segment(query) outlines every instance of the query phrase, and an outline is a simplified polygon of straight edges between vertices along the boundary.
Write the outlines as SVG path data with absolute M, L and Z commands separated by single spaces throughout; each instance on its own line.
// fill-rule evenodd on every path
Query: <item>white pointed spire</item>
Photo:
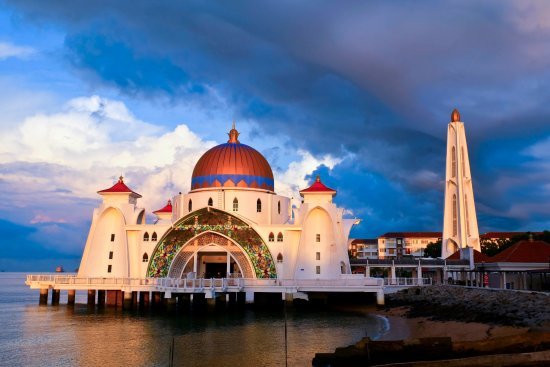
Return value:
M 442 258 L 446 258 L 454 253 L 467 247 L 480 251 L 480 244 L 470 166 L 464 124 L 460 120 L 460 113 L 455 109 L 451 115 L 451 121 L 448 126 L 447 145 L 446 172 L 442 250 Z

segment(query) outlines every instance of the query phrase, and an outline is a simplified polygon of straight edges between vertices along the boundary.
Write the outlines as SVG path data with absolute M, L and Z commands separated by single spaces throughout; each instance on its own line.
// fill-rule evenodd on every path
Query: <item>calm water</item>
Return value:
M 25 273 L 0 273 L 0 366 L 168 366 L 169 347 L 173 336 L 175 342 L 174 365 L 179 366 L 285 366 L 284 317 L 282 310 L 274 312 L 245 310 L 229 312 L 213 312 L 200 316 L 189 313 L 176 316 L 163 316 L 147 313 L 125 312 L 108 309 L 104 311 L 87 311 L 86 296 L 77 292 L 77 304 L 73 309 L 66 306 L 66 292 L 61 292 L 61 305 L 38 307 L 38 291 L 29 289 L 24 285 Z M 287 313 L 288 341 L 288 366 L 311 366 L 311 361 L 316 352 L 332 352 L 337 347 L 354 343 L 366 335 L 375 337 L 385 331 L 387 325 L 383 319 L 365 314 L 328 311 L 318 312 L 292 310 Z

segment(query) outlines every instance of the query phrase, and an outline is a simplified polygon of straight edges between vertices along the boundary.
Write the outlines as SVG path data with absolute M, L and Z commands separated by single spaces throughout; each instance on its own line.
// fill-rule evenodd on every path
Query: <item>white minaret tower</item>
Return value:
M 460 249 L 461 258 L 464 258 L 463 250 L 467 247 L 480 251 L 480 244 L 471 174 L 464 125 L 460 120 L 460 113 L 455 109 L 452 113 L 450 122 L 448 126 L 446 168 L 443 233 L 442 244 L 442 258 L 446 258 Z

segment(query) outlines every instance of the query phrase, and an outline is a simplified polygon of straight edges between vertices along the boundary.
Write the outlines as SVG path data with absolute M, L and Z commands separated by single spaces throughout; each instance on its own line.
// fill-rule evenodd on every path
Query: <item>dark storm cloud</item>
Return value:
M 477 198 L 480 203 L 480 226 L 512 230 L 528 224 L 524 212 L 545 213 L 536 207 L 549 197 L 543 186 L 548 175 L 524 163 L 532 159 L 521 153 L 537 140 L 550 135 L 548 124 L 549 107 L 550 28 L 545 22 L 545 3 L 434 1 L 369 2 L 269 1 L 243 2 L 173 2 L 163 6 L 147 1 L 73 1 L 23 1 L 12 2 L 28 22 L 58 24 L 67 31 L 66 49 L 68 60 L 77 68 L 94 77 L 89 81 L 113 84 L 128 93 L 157 93 L 177 99 L 207 98 L 205 88 L 212 87 L 234 105 L 242 116 L 257 121 L 256 129 L 266 134 L 285 134 L 297 146 L 318 154 L 354 153 L 354 162 L 336 167 L 347 191 L 369 187 L 375 194 L 364 200 L 344 200 L 343 204 L 359 211 L 370 203 L 376 216 L 387 211 L 377 197 L 400 197 L 391 206 L 416 208 L 416 212 L 429 210 L 427 219 L 422 221 L 410 208 L 403 212 L 403 221 L 392 219 L 395 223 L 420 230 L 434 229 L 442 210 L 433 198 L 442 194 L 446 126 L 451 108 L 459 107 L 467 126 Z M 372 180 L 373 186 L 354 186 L 350 177 Z M 537 214 L 532 214 L 534 222 L 545 223 Z M 517 177 L 510 189 L 507 176 Z M 525 191 L 540 194 L 524 195 Z

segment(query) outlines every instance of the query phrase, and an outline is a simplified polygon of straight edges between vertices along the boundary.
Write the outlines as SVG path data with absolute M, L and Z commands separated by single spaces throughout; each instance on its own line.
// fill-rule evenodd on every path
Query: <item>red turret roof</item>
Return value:
M 153 212 L 153 213 L 157 214 L 158 213 L 172 213 L 172 205 L 171 200 L 168 200 L 167 204 L 162 208 Z
M 139 194 L 130 189 L 126 184 L 124 184 L 123 178 L 124 177 L 120 176 L 118 182 L 111 187 L 110 188 L 99 191 L 98 190 L 98 194 L 111 193 L 129 193 L 129 194 L 138 198 L 139 198 L 143 197 Z
M 309 187 L 300 191 L 300 194 L 303 196 L 304 193 L 331 193 L 336 194 L 336 190 L 329 188 L 322 183 L 320 179 L 320 178 L 319 174 L 316 178 L 315 182 Z
M 543 241 L 537 241 L 523 240 L 497 254 L 489 259 L 489 262 L 513 262 L 536 263 L 548 263 L 550 256 L 550 244 Z

